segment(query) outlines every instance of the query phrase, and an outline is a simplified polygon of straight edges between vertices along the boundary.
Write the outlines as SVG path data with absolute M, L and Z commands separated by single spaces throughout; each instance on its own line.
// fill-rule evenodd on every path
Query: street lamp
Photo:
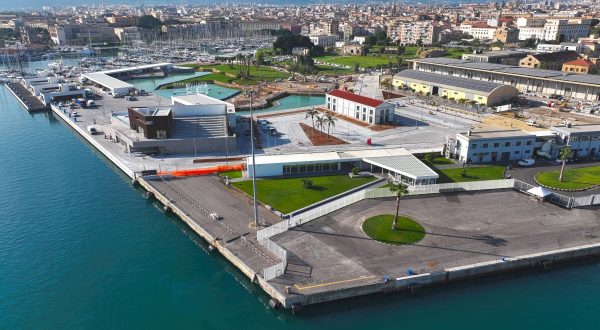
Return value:
M 249 224 L 254 227 L 259 228 L 258 212 L 257 201 L 256 176 L 255 150 L 254 129 L 254 123 L 252 105 L 253 98 L 254 92 L 253 90 L 249 90 L 244 93 L 249 97 L 250 101 L 249 105 L 250 115 L 250 133 L 251 141 L 252 167 L 252 172 L 253 194 L 253 202 L 254 222 Z

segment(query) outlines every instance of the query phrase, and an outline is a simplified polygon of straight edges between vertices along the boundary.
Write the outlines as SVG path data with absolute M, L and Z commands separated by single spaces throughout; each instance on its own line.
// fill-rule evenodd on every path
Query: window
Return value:
M 472 143 L 471 148 L 476 149 L 477 148 L 477 144 L 473 144 Z
M 517 146 L 521 146 L 521 141 L 518 141 L 514 144 Z
M 528 145 L 532 145 L 532 141 L 530 141 L 532 140 L 528 141 L 527 140 L 526 145 L 530 146 Z
M 520 154 L 520 151 L 518 150 L 513 152 L 515 153 L 513 154 Z
M 505 147 L 510 147 L 511 143 L 510 145 L 510 142 L 505 142 Z
M 525 153 L 528 154 L 531 152 L 530 150 L 526 150 Z
M 498 148 L 499 147 L 499 143 L 494 143 L 494 148 Z
M 484 150 L 486 148 L 488 148 L 488 144 L 486 143 L 484 143 L 483 146 Z

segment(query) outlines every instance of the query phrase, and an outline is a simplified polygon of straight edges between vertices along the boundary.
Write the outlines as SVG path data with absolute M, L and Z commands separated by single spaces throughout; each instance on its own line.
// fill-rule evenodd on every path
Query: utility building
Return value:
M 520 130 L 502 130 L 500 131 L 469 131 L 462 133 L 457 133 L 455 138 L 448 139 L 446 143 L 445 153 L 448 158 L 456 159 L 464 163 L 481 163 L 501 161 L 508 161 L 519 160 L 533 157 L 533 153 L 536 136 Z

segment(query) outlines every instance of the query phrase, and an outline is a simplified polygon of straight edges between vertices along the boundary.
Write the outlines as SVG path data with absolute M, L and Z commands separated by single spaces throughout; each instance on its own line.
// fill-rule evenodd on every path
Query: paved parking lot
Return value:
M 425 197 L 404 198 L 401 203 L 401 214 L 415 219 L 425 227 L 427 236 L 415 245 L 401 246 L 388 245 L 371 240 L 362 230 L 362 222 L 369 217 L 380 214 L 394 214 L 395 199 L 365 200 L 274 237 L 276 242 L 289 251 L 289 261 L 287 274 L 273 281 L 281 285 L 296 285 L 303 288 L 305 293 L 355 284 L 360 285 L 381 280 L 382 276 L 400 277 L 406 275 L 409 268 L 418 273 L 437 271 L 444 268 L 494 260 L 592 243 L 600 241 L 600 208 L 566 210 L 552 204 L 538 202 L 525 195 L 512 191 L 470 194 L 448 194 Z
M 313 146 L 298 123 L 303 123 L 312 127 L 312 122 L 310 118 L 305 118 L 305 113 L 293 113 L 286 115 L 277 114 L 272 116 L 260 116 L 270 122 L 270 126 L 275 128 L 281 135 L 273 136 L 266 131 L 260 130 L 261 139 L 263 148 L 261 152 L 267 153 L 301 152 L 321 150 L 334 150 L 354 149 L 359 146 L 367 147 L 367 139 L 371 138 L 372 145 L 376 147 L 393 146 L 399 146 L 409 149 L 418 149 L 436 147 L 442 148 L 444 137 L 448 134 L 454 134 L 451 128 L 421 123 L 415 126 L 413 120 L 408 121 L 410 125 L 398 127 L 381 131 L 374 131 L 365 127 L 338 118 L 335 125 L 330 127 L 330 134 L 349 143 L 344 145 L 326 146 Z

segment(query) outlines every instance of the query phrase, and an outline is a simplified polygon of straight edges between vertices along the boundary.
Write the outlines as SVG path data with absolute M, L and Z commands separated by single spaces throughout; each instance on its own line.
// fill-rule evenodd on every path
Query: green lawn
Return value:
M 394 55 L 369 55 L 365 56 L 353 55 L 346 56 L 338 55 L 325 55 L 327 56 L 315 57 L 316 61 L 317 60 L 329 63 L 344 65 L 352 68 L 358 63 L 361 68 L 372 68 L 380 64 L 384 65 L 388 65 L 390 61 L 395 64 L 397 61 Z
M 409 218 L 400 216 L 397 223 L 398 226 L 396 230 L 392 230 L 392 226 L 394 215 L 379 215 L 370 218 L 364 221 L 362 227 L 364 232 L 373 239 L 385 243 L 397 245 L 408 244 L 413 244 L 422 240 L 425 236 L 425 230 L 420 224 Z
M 466 176 L 461 176 L 462 168 L 440 169 L 435 169 L 439 176 L 438 183 L 461 182 L 490 180 L 496 180 L 503 179 L 504 170 L 507 168 L 502 165 L 491 165 L 489 166 L 470 167 L 466 168 Z
M 220 172 L 219 175 L 225 177 L 223 176 L 227 176 L 230 179 L 242 178 L 242 171 L 238 170 L 233 170 L 235 171 L 230 171 Z
M 261 81 L 272 81 L 278 79 L 286 79 L 292 76 L 288 73 L 279 71 L 269 67 L 262 66 L 258 69 L 255 65 L 250 67 L 250 79 L 238 79 L 226 74 L 237 75 L 237 63 L 231 66 L 228 64 L 208 65 L 187 64 L 185 66 L 196 68 L 197 71 L 204 71 L 208 69 L 214 69 L 220 71 L 217 73 L 212 73 L 208 75 L 188 79 L 180 82 L 181 83 L 190 83 L 208 81 L 217 81 L 225 83 L 235 83 L 241 85 L 253 85 L 257 84 Z M 171 88 L 168 84 L 165 88 Z
M 320 75 L 350 75 L 355 74 L 354 70 L 353 69 L 341 68 L 336 67 L 327 65 L 315 65 L 318 71 L 319 76 Z
M 600 166 L 596 166 L 580 168 L 569 169 L 568 164 L 565 170 L 562 183 L 558 181 L 560 173 L 560 170 L 550 171 L 538 173 L 535 178 L 541 184 L 552 188 L 563 189 L 585 189 L 590 188 L 596 185 L 600 185 Z
M 264 204 L 269 205 L 282 213 L 286 214 L 333 196 L 375 180 L 375 178 L 351 178 L 347 175 L 335 175 L 331 176 L 326 176 L 308 177 L 313 183 L 313 187 L 309 189 L 304 187 L 302 178 L 266 179 L 257 180 L 258 199 Z M 248 194 L 252 197 L 252 181 L 242 181 L 238 182 L 233 182 L 232 185 Z
M 425 159 L 423 159 L 424 162 L 431 167 L 433 165 L 445 165 L 454 164 L 454 161 L 442 156 L 436 156 L 438 157 L 431 158 L 425 157 Z

